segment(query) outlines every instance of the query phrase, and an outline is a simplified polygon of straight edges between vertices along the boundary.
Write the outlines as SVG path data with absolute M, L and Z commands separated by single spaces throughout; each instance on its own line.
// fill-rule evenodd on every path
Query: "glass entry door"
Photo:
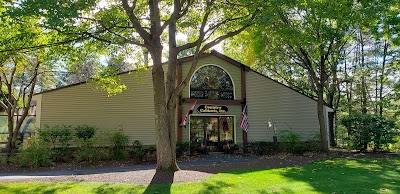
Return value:
M 216 151 L 223 151 L 224 147 L 229 144 L 234 144 L 234 125 L 233 127 L 234 122 L 232 116 L 190 116 L 190 142 L 193 144 L 197 144 L 196 147 L 201 150 L 206 150 L 203 148 L 207 148 L 207 151 L 215 152 Z

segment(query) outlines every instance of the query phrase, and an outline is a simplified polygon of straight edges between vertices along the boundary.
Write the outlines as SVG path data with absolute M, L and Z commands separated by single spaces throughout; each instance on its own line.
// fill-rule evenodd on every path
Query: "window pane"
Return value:
M 224 70 L 219 67 L 211 65 L 209 65 L 201 68 L 196 71 L 192 79 L 190 84 L 191 90 L 191 98 L 196 98 L 217 99 L 233 99 L 233 85 L 232 81 L 229 76 Z
M 22 124 L 21 129 L 20 127 L 20 132 L 34 132 L 36 129 L 35 122 L 36 124 L 36 117 L 34 116 L 27 116 Z M 8 121 L 7 116 L 0 116 L 0 134 L 3 133 L 8 133 Z M 14 122 L 14 127 L 16 123 L 15 124 L 15 119 Z M 13 118 L 16 119 L 16 118 L 17 117 Z
M 199 99 L 205 98 L 204 91 L 191 91 L 191 93 L 190 97 L 193 98 L 201 98 Z
M 0 133 L 8 133 L 8 128 L 7 124 L 8 126 L 7 116 L 0 116 Z

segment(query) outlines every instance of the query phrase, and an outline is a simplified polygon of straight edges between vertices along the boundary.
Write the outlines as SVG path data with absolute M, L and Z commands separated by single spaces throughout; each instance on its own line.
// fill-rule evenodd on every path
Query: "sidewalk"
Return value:
M 145 165 L 119 166 L 111 167 L 105 167 L 93 169 L 88 169 L 66 170 L 59 170 L 39 172 L 19 173 L 0 173 L 0 181 L 3 179 L 12 179 L 35 178 L 40 178 L 61 176 L 76 175 L 102 174 L 104 173 L 123 172 L 145 170 L 155 169 L 157 165 L 153 164 L 147 164 Z M 227 165 L 241 163 L 246 163 L 255 161 L 259 159 L 258 157 L 250 156 L 229 155 L 225 154 L 215 154 L 211 155 L 204 155 L 200 156 L 200 160 L 186 161 L 182 162 L 178 162 L 179 167 L 198 166 Z

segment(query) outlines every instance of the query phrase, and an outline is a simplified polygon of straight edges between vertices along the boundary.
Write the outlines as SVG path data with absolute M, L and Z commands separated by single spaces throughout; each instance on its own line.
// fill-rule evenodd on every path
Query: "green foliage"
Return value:
M 75 158 L 76 161 L 79 162 L 83 162 L 95 163 L 101 160 L 109 158 L 108 157 L 108 150 L 104 149 L 106 148 L 97 147 L 93 146 L 94 142 L 94 139 L 92 138 L 90 139 L 85 139 L 87 140 L 81 139 L 79 139 L 79 146 L 76 153 Z
M 80 125 L 75 127 L 75 135 L 80 139 L 87 140 L 93 137 L 96 133 L 96 128 L 95 126 L 91 126 L 84 124 L 85 125 Z
M 79 162 L 82 161 L 86 161 L 92 163 L 98 162 L 98 161 L 102 159 L 106 152 L 104 153 L 103 154 L 103 150 L 94 146 L 95 140 L 96 129 L 94 126 L 84 125 L 80 125 L 76 127 L 75 128 L 75 134 L 78 138 L 78 143 L 79 145 L 75 159 Z
M 316 135 L 312 138 L 306 142 L 303 142 L 306 144 L 304 144 L 306 148 L 307 151 L 316 152 L 322 151 L 321 150 L 321 136 L 322 135 L 318 134 Z
M 6 165 L 7 163 L 7 157 L 5 155 L 1 155 L 0 158 L 0 165 Z
M 395 137 L 399 134 L 399 130 L 395 127 L 395 122 L 384 117 L 376 115 L 366 114 L 352 114 L 342 119 L 341 122 L 347 129 L 349 146 L 353 149 L 358 149 L 362 151 L 366 151 L 371 144 L 373 151 L 382 151 L 388 148 L 388 143 L 395 143 Z
M 235 144 L 234 144 L 230 147 L 231 150 L 235 150 L 235 151 L 239 150 L 239 145 Z
M 279 146 L 277 143 L 265 141 L 256 141 L 251 143 L 250 144 L 251 150 L 254 154 L 259 155 L 269 155 L 274 154 L 279 151 Z
M 39 129 L 39 136 L 45 141 L 52 143 L 53 147 L 52 151 L 52 156 L 53 160 L 57 161 L 60 160 L 65 160 L 67 155 L 68 155 L 69 151 L 70 140 L 72 139 L 72 128 L 71 126 L 63 125 L 56 125 L 51 127 L 46 125 L 43 129 Z
M 184 154 L 188 154 L 189 150 L 189 142 L 185 142 L 179 143 L 179 141 L 176 145 L 176 157 L 180 157 L 186 155 Z
M 135 140 L 132 144 L 132 147 L 129 152 L 130 157 L 136 162 L 139 163 L 143 161 L 152 161 L 156 159 L 156 147 L 153 145 L 143 145 L 139 140 Z
M 138 140 L 134 140 L 132 144 L 132 151 L 131 149 L 130 156 L 137 162 L 141 162 L 144 158 L 147 153 L 147 151 L 144 147 L 142 143 Z
M 123 160 L 127 159 L 127 154 L 125 149 L 128 144 L 129 144 L 129 140 L 128 136 L 124 134 L 122 129 L 112 132 L 110 140 L 111 141 L 113 154 L 115 159 L 119 160 Z
M 66 148 L 69 146 L 69 142 L 72 138 L 72 128 L 71 126 L 63 125 L 59 125 L 51 126 L 46 125 L 43 129 L 39 129 L 39 134 L 43 139 L 44 140 L 52 143 L 54 149 L 58 144 L 61 148 Z
M 98 72 L 96 76 L 90 79 L 89 81 L 95 83 L 95 88 L 107 92 L 108 95 L 115 95 L 122 92 L 127 89 L 127 86 L 122 83 L 120 78 L 118 74 L 118 69 L 112 66 L 107 66 L 102 69 L 102 70 Z
M 285 130 L 287 131 L 283 131 L 280 133 L 280 137 L 282 148 L 288 152 L 295 154 L 301 154 L 305 152 L 306 151 L 306 147 L 305 146 L 300 140 L 300 135 L 295 133 L 291 131 L 289 131 Z
M 51 157 L 51 146 L 49 142 L 44 140 L 39 136 L 35 136 L 37 137 L 31 137 L 27 138 L 19 148 L 20 153 L 14 157 L 12 159 L 13 163 L 15 163 L 23 167 L 36 167 L 49 166 L 52 164 L 50 159 Z
M 400 153 L 400 135 L 398 135 L 398 136 L 394 138 L 394 142 L 389 144 L 388 147 L 388 151 L 393 152 L 395 152 Z
M 152 160 L 156 160 L 157 155 L 156 150 L 157 152 L 156 147 L 155 145 L 148 145 L 143 149 L 145 149 L 145 153 L 144 157 L 146 157 L 146 160 L 150 161 Z

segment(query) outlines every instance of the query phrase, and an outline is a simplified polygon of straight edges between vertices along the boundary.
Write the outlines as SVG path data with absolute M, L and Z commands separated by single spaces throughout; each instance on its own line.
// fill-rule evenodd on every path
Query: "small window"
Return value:
M 195 72 L 191 80 L 190 85 L 190 98 L 204 99 L 227 100 L 233 100 L 234 98 L 233 83 L 228 73 L 221 68 L 217 66 L 211 65 L 206 66 L 202 67 Z

